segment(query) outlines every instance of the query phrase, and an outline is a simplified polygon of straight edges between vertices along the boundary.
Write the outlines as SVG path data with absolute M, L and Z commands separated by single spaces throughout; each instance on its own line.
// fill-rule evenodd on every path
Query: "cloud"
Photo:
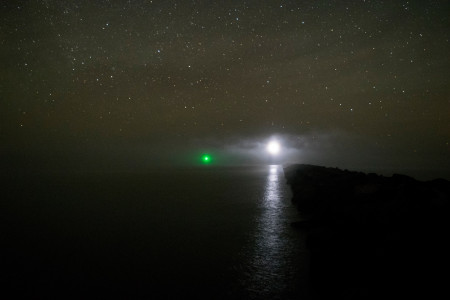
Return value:
M 28 172 L 54 170 L 65 172 L 106 171 L 141 171 L 170 167 L 194 167 L 202 165 L 201 158 L 203 154 L 210 154 L 212 166 L 245 166 L 271 164 L 280 164 L 285 165 L 298 163 L 319 165 L 366 172 L 374 172 L 386 175 L 394 173 L 403 173 L 418 178 L 424 178 L 449 177 L 447 156 L 437 153 L 432 157 L 437 162 L 430 164 L 428 156 L 421 153 L 403 151 L 392 138 L 379 142 L 374 141 L 373 137 L 359 135 L 339 130 L 315 131 L 299 134 L 245 135 L 231 135 L 227 137 L 192 138 L 184 140 L 157 141 L 151 139 L 135 141 L 98 140 L 82 143 L 60 143 L 56 148 L 54 143 L 44 143 L 48 146 L 21 147 L 10 149 L 4 147 L 0 149 L 2 159 L 0 160 L 3 170 L 10 172 L 23 171 Z M 265 148 L 271 140 L 277 140 L 281 146 L 280 155 L 270 155 Z
M 339 166 L 344 162 L 355 157 L 351 153 L 357 151 L 356 149 L 361 147 L 362 140 L 357 137 L 341 131 L 323 132 L 317 131 L 298 135 L 292 134 L 276 134 L 264 136 L 236 136 L 223 139 L 195 139 L 190 145 L 192 151 L 197 147 L 201 151 L 205 151 L 217 155 L 216 164 L 224 164 L 245 165 L 274 163 L 279 164 L 306 163 Z M 278 141 L 281 146 L 280 154 L 275 155 L 271 155 L 266 149 L 268 143 L 274 140 Z

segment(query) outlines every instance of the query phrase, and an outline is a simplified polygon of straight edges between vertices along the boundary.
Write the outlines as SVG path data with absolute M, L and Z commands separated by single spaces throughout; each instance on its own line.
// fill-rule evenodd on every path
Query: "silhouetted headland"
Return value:
M 423 182 L 407 176 L 395 174 L 391 177 L 310 165 L 293 165 L 285 168 L 285 175 L 293 193 L 293 202 L 299 210 L 303 219 L 292 226 L 307 232 L 307 244 L 310 254 L 310 274 L 311 292 L 314 298 L 325 299 L 381 299 L 414 296 L 433 298 L 447 294 L 448 264 L 449 248 L 448 243 L 450 182 L 442 179 Z

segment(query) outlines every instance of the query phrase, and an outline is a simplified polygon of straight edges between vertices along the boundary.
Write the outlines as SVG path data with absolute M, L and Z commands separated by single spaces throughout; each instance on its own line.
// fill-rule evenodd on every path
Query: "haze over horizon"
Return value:
M 307 163 L 365 170 L 425 172 L 424 177 L 450 177 L 450 140 L 449 17 L 450 5 L 447 1 L 228 1 L 135 1 L 7 1 L 0 5 L 0 54 L 2 65 L 0 72 L 0 153 L 2 170 L 74 170 L 143 169 L 153 166 L 177 166 L 196 165 L 201 154 L 208 151 L 219 165 L 240 165 L 266 163 L 268 159 L 263 146 L 272 138 L 278 138 L 284 148 L 279 158 L 280 163 Z

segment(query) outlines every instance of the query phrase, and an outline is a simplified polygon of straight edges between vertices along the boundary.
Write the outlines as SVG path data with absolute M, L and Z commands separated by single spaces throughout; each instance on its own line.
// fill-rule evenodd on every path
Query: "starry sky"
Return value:
M 275 135 L 297 152 L 296 161 L 355 168 L 450 169 L 450 98 L 449 27 L 450 3 L 444 0 L 396 1 L 172 1 L 168 0 L 90 1 L 36 1 L 2 1 L 0 28 L 0 148 L 3 164 L 20 161 L 23 166 L 76 165 L 83 161 L 90 164 L 102 158 L 109 162 L 139 165 L 165 161 L 183 161 L 203 151 L 242 153 Z

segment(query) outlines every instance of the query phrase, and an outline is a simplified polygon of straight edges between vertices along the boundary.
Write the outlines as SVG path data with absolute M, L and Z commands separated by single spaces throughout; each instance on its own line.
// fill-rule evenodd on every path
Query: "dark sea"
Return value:
M 285 180 L 282 167 L 278 165 L 256 167 L 221 167 L 207 166 L 185 169 L 166 169 L 135 173 L 97 173 L 22 175 L 6 176 L 2 180 L 3 241 L 1 263 L 6 278 L 3 282 L 4 288 L 18 296 L 49 299 L 115 297 L 130 299 L 259 299 L 306 299 L 308 295 L 307 287 L 308 261 L 302 234 L 290 226 L 300 218 L 291 201 L 291 194 Z

